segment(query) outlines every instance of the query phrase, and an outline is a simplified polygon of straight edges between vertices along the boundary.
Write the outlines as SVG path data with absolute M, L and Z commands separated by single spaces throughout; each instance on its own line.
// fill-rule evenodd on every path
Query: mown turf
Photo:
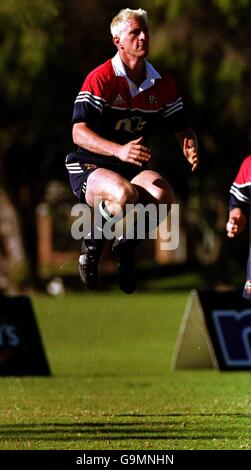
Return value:
M 170 362 L 188 293 L 141 293 L 128 297 L 119 292 L 68 294 L 55 298 L 44 296 L 33 296 L 33 303 L 52 373 L 52 377 L 0 378 L 0 449 L 150 449 L 160 450 L 181 449 L 251 449 L 250 418 L 250 400 L 251 380 L 249 372 L 220 372 L 213 370 L 187 371 L 170 371 Z

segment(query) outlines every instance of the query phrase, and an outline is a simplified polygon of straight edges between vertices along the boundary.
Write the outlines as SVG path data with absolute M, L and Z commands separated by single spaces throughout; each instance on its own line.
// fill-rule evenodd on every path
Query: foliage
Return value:
M 182 83 L 182 87 L 190 98 L 193 105 L 204 118 L 201 126 L 206 133 L 206 127 L 214 124 L 226 126 L 228 122 L 237 132 L 248 125 L 249 113 L 246 104 L 246 79 L 250 69 L 248 36 L 250 32 L 249 19 L 250 2 L 246 0 L 240 2 L 218 0 L 208 0 L 204 2 L 193 0 L 188 1 L 180 0 L 171 1 L 159 0 L 155 2 L 146 1 L 152 22 L 153 33 L 152 48 L 152 56 L 155 62 L 160 62 L 164 65 L 176 71 Z M 210 140 L 203 140 L 206 150 L 212 153 L 216 150 L 216 140 L 213 133 Z M 222 141 L 226 140 L 224 135 Z
M 38 95 L 37 80 L 45 71 L 48 54 L 51 44 L 49 32 L 58 13 L 53 0 L 36 0 L 32 3 L 27 0 L 3 0 L 0 4 L 0 26 L 1 48 L 0 71 L 2 82 L 0 131 L 0 157 L 3 157 L 7 150 L 11 148 L 17 138 L 20 145 L 30 144 L 36 137 L 34 133 L 34 126 L 30 127 L 30 118 L 34 119 L 34 115 L 31 117 L 29 108 L 34 99 Z
M 36 149 L 40 148 L 43 154 L 46 140 L 43 134 L 44 128 L 48 134 L 49 119 L 44 115 L 48 113 L 48 101 L 51 97 L 50 87 L 46 88 L 49 63 L 53 60 L 61 42 L 61 37 L 55 26 L 58 13 L 55 0 L 36 0 L 31 3 L 26 0 L 3 0 L 0 4 L 0 26 L 1 48 L 0 70 L 2 81 L 2 93 L 0 99 L 1 110 L 0 121 L 0 180 L 9 200 L 18 212 L 21 223 L 19 230 L 23 236 L 25 248 L 29 253 L 29 258 L 34 264 L 36 250 L 35 227 L 35 213 L 34 206 L 41 196 L 41 189 L 44 184 L 43 180 L 45 159 L 42 166 L 38 163 L 43 161 Z M 36 176 L 40 171 L 40 179 Z

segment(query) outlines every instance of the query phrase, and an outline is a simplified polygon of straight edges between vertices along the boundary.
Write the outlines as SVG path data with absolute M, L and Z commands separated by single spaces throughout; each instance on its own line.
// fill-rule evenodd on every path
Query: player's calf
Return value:
M 118 272 L 118 279 L 119 285 L 121 290 L 128 294 L 132 294 L 136 288 L 135 265 L 135 250 L 139 242 L 138 240 L 127 240 L 124 239 L 120 240 L 115 240 L 112 247 L 113 258 L 117 261 L 119 265 Z

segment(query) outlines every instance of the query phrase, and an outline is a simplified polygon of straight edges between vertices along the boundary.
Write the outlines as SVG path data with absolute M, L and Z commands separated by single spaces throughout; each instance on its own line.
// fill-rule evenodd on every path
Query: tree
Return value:
M 34 216 L 29 212 L 30 200 L 34 198 L 26 183 L 31 175 L 26 155 L 28 147 L 39 141 L 40 121 L 39 116 L 40 110 L 38 106 L 42 101 L 38 85 L 45 70 L 49 57 L 58 46 L 60 36 L 56 35 L 56 41 L 51 42 L 51 28 L 58 13 L 54 0 L 35 0 L 31 3 L 27 0 L 2 0 L 0 4 L 0 21 L 1 55 L 0 65 L 1 87 L 0 107 L 1 111 L 0 120 L 0 245 L 1 258 L 0 278 L 4 279 L 4 285 L 8 284 L 8 279 L 13 271 L 17 274 L 18 266 L 25 264 L 25 246 L 28 238 L 23 238 L 23 233 L 33 226 Z M 23 181 L 19 179 L 20 173 L 24 176 Z

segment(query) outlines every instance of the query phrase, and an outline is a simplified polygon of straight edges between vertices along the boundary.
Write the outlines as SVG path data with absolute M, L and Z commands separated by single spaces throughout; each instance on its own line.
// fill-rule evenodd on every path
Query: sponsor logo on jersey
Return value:
M 118 94 L 113 102 L 113 105 L 123 105 L 125 104 L 125 100 L 124 99 L 121 95 L 122 94 Z
M 146 125 L 147 121 L 144 121 L 141 117 L 137 116 L 133 116 L 135 117 L 122 119 L 118 121 L 117 122 L 115 126 L 115 130 L 120 130 L 132 133 L 142 131 Z

